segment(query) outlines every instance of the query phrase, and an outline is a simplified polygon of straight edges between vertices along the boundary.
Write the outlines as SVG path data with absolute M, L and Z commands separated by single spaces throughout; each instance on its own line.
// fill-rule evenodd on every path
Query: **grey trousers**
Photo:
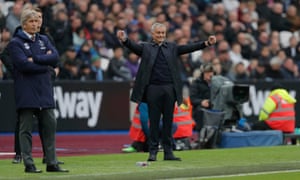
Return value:
M 32 156 L 32 133 L 34 117 L 35 115 L 42 128 L 43 144 L 44 142 L 46 160 L 47 165 L 52 165 L 57 164 L 56 151 L 56 145 L 55 147 L 56 141 L 55 136 L 57 123 L 55 118 L 54 109 L 37 109 L 28 108 L 24 109 L 21 109 L 18 111 L 20 120 L 20 130 L 19 134 L 21 151 L 22 152 L 23 160 L 25 166 L 29 165 L 33 165 L 34 163 Z

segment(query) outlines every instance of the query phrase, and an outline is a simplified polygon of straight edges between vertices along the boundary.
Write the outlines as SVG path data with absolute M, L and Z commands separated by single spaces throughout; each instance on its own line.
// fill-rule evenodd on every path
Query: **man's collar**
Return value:
M 30 34 L 23 30 L 24 34 L 30 39 L 32 39 L 32 35 L 34 38 L 35 35 L 33 35 Z
M 152 39 L 151 44 L 152 42 L 152 46 L 162 46 L 167 47 L 167 43 L 168 42 L 164 41 L 160 44 L 155 43 Z

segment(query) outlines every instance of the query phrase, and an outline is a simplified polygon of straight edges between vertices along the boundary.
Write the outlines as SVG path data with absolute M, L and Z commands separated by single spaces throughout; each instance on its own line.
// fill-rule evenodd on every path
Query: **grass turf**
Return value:
M 175 155 L 184 159 L 180 162 L 163 161 L 163 153 L 159 152 L 158 157 L 158 161 L 152 163 L 146 167 L 135 166 L 137 161 L 145 161 L 149 157 L 147 153 L 116 154 L 104 155 L 81 156 L 67 157 L 59 157 L 59 159 L 65 161 L 66 164 L 60 167 L 70 169 L 70 173 L 49 173 L 45 171 L 45 165 L 42 164 L 40 158 L 35 158 L 37 168 L 42 169 L 44 173 L 38 174 L 32 174 L 24 173 L 24 166 L 21 164 L 12 164 L 10 159 L 0 161 L 0 179 L 6 180 L 11 179 L 62 179 L 81 180 L 86 179 L 90 180 L 99 179 L 128 179 L 132 180 L 137 179 L 170 179 L 174 178 L 185 179 L 190 177 L 192 179 L 203 179 L 200 177 L 239 174 L 286 170 L 300 170 L 300 146 L 277 146 L 273 147 L 238 148 L 228 149 L 201 150 L 181 151 L 176 151 Z M 237 179 L 248 178 L 261 179 L 252 175 L 250 176 L 241 176 L 235 178 Z M 277 175 L 271 176 L 273 180 L 277 178 L 282 179 L 278 173 Z M 290 175 L 295 174 L 297 180 L 300 173 L 294 173 L 287 173 Z M 228 179 L 226 176 L 221 178 Z M 266 177 L 271 175 L 262 175 Z M 293 179 L 292 176 L 287 179 Z M 265 180 L 269 178 L 262 178 Z M 217 177 L 215 179 L 221 179 Z

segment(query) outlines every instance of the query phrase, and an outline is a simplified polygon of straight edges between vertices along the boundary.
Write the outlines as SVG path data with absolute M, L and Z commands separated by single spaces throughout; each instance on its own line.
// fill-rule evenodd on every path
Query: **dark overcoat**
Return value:
M 40 34 L 36 34 L 35 41 L 33 41 L 20 29 L 15 33 L 13 38 L 7 46 L 10 58 L 13 63 L 13 72 L 15 96 L 16 105 L 17 109 L 24 108 L 54 108 L 55 104 L 53 90 L 51 75 L 52 75 L 52 68 L 56 66 L 59 60 L 59 56 L 57 51 L 46 36 Z M 33 60 L 33 62 L 27 61 L 30 56 Z M 47 53 L 47 52 L 51 51 L 51 54 Z
M 159 49 L 159 45 L 153 42 L 148 42 L 136 43 L 128 39 L 123 43 L 123 44 L 132 51 L 136 54 L 141 57 L 141 62 L 138 70 L 133 89 L 131 96 L 131 101 L 138 103 L 142 102 L 146 102 L 145 96 L 147 88 L 151 75 L 153 66 L 157 57 Z M 190 53 L 197 50 L 204 49 L 206 46 L 204 42 L 197 42 L 184 45 L 178 45 L 174 43 L 165 41 L 161 45 L 161 49 L 163 54 L 167 61 L 170 71 L 172 75 L 173 82 L 176 95 L 176 100 L 179 106 L 183 102 L 182 91 L 182 81 L 180 75 L 180 64 L 178 60 L 178 56 L 186 53 Z

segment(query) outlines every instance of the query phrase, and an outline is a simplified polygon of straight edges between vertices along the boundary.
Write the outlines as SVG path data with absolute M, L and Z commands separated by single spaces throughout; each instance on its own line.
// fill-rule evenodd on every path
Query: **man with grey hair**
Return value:
M 172 124 L 174 107 L 176 100 L 179 106 L 183 102 L 182 91 L 182 84 L 180 76 L 180 67 L 178 59 L 179 55 L 192 52 L 198 50 L 203 49 L 216 43 L 216 36 L 209 36 L 208 40 L 203 42 L 197 42 L 184 45 L 178 45 L 173 42 L 167 42 L 166 39 L 167 28 L 164 24 L 158 23 L 154 23 L 151 28 L 152 42 L 143 42 L 139 44 L 136 43 L 127 38 L 125 31 L 121 30 L 117 31 L 117 36 L 124 46 L 128 48 L 136 54 L 141 57 L 141 63 L 138 70 L 133 89 L 131 100 L 137 103 L 146 102 L 149 108 L 150 129 L 149 148 L 149 156 L 148 161 L 156 161 L 156 157 L 158 152 L 159 140 L 159 123 L 161 118 L 163 123 L 162 136 L 162 144 L 164 151 L 164 160 L 170 160 L 181 161 L 179 157 L 174 156 L 172 148 Z
M 44 139 L 45 150 L 47 167 L 45 171 L 52 172 L 68 172 L 68 170 L 62 169 L 58 166 L 56 155 L 55 141 L 56 125 L 56 121 L 54 113 L 55 106 L 51 76 L 51 68 L 55 68 L 59 58 L 59 56 L 57 51 L 46 36 L 37 33 L 39 22 L 37 12 L 31 9 L 24 9 L 21 14 L 21 28 L 16 31 L 13 38 L 7 46 L 10 57 L 12 59 L 14 69 L 13 74 L 14 80 L 15 98 L 20 124 L 20 130 L 19 134 L 21 150 L 25 167 L 25 172 L 30 173 L 38 173 L 43 172 L 36 168 L 32 157 L 32 127 L 34 116 L 37 118 L 42 127 L 42 132 Z

